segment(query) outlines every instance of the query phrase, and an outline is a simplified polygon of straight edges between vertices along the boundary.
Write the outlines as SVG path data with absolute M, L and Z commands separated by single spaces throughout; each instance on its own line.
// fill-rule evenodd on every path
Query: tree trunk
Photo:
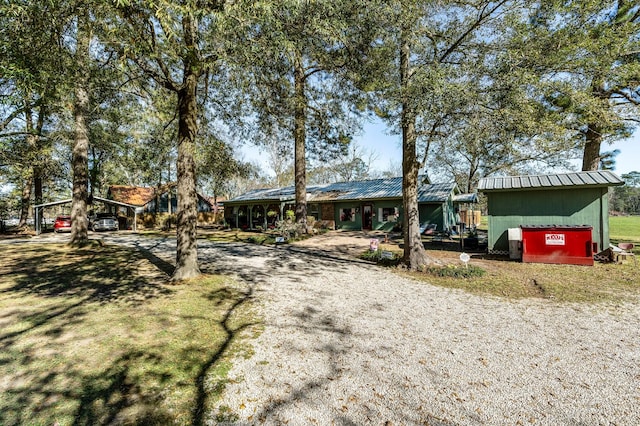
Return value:
M 42 167 L 39 165 L 34 165 L 33 170 L 34 194 L 34 204 L 39 205 L 43 203 L 43 188 Z M 42 229 L 42 225 L 44 219 L 41 213 L 38 217 L 39 224 L 34 222 L 34 226 L 37 229 Z
M 593 123 L 588 125 L 585 140 L 585 144 L 583 152 L 583 156 L 582 171 L 598 171 L 600 164 L 600 152 L 602 141 L 601 127 Z
M 306 194 L 306 125 L 306 113 L 307 101 L 305 93 L 305 77 L 301 59 L 299 56 L 296 61 L 294 72 L 295 96 L 294 129 L 295 157 L 294 165 L 295 181 L 295 192 L 296 210 L 295 214 L 297 223 L 306 224 L 307 209 Z
M 410 74 L 410 47 L 407 36 L 409 29 L 403 28 L 401 37 L 400 56 L 400 81 L 402 93 L 401 120 L 402 135 L 403 165 L 403 222 L 404 244 L 404 261 L 410 269 L 417 269 L 421 266 L 429 263 L 424 248 L 419 230 L 418 189 L 418 178 L 419 166 L 416 155 L 416 147 L 417 137 L 415 125 L 416 118 L 413 109 L 408 91 Z
M 31 172 L 24 180 L 21 198 L 21 208 L 20 217 L 18 225 L 19 228 L 26 226 L 28 217 L 34 180 L 33 168 Z M 28 159 L 32 161 L 36 154 L 36 141 L 33 129 L 33 120 L 31 108 L 25 108 L 25 126 L 27 134 L 26 141 L 29 152 Z M 31 101 L 28 97 L 24 102 L 27 106 Z
M 48 110 L 47 106 L 44 104 L 39 107 L 37 124 L 34 135 L 35 139 L 34 143 L 36 147 L 36 162 L 33 169 L 34 179 L 34 192 L 35 204 L 38 205 L 43 203 L 43 170 L 47 160 L 43 154 L 42 139 L 41 137 L 46 117 Z M 39 220 L 43 220 L 42 214 Z
M 587 123 L 587 129 L 585 137 L 585 144 L 583 152 L 583 158 L 582 171 L 597 171 L 600 166 L 600 151 L 603 138 L 603 134 L 604 130 L 602 125 L 598 124 L 598 117 L 594 121 Z M 591 84 L 591 96 L 596 99 L 602 104 L 603 111 L 609 109 L 609 95 L 606 90 L 603 78 L 599 75 L 595 75 Z M 600 123 L 606 121 L 602 118 L 600 118 Z
M 87 203 L 88 193 L 88 159 L 89 137 L 87 119 L 89 108 L 89 79 L 90 43 L 89 18 L 86 11 L 78 15 L 78 23 L 76 55 L 76 63 L 78 67 L 75 79 L 75 95 L 73 112 L 75 129 L 74 144 L 72 156 L 72 163 L 73 179 L 71 217 L 72 223 L 70 245 L 79 246 L 88 243 Z
M 198 75 L 196 71 L 195 57 L 190 59 L 186 59 L 182 86 L 178 93 L 178 113 L 179 117 L 178 130 L 177 175 L 177 220 L 176 229 L 177 241 L 176 266 L 171 281 L 178 281 L 198 277 L 201 273 L 198 266 L 197 245 L 197 205 L 195 155 L 195 140 L 197 133 L 197 89 Z M 195 48 L 195 34 L 194 23 L 191 17 L 184 17 L 183 22 L 183 29 L 186 43 L 189 48 Z
M 26 226 L 28 217 L 30 204 L 31 196 L 33 185 L 33 175 L 31 172 L 24 181 L 24 184 L 21 197 L 21 212 L 18 227 L 21 228 Z

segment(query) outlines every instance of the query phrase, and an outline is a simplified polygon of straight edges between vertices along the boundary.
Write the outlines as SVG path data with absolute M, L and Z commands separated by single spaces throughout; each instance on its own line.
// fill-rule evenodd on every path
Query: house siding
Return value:
M 154 198 L 147 203 L 144 208 L 145 212 L 152 213 L 165 213 L 169 212 L 169 198 L 167 193 L 165 193 L 160 196 Z M 212 206 L 201 197 L 198 195 L 198 199 L 197 212 L 212 212 Z M 177 213 L 177 196 L 174 192 L 171 195 L 171 213 Z
M 372 222 L 372 230 L 391 231 L 397 227 L 402 227 L 402 200 L 390 200 L 388 201 L 380 201 L 372 203 L 374 216 Z M 398 213 L 397 217 L 395 216 L 388 216 L 385 222 L 383 215 L 384 209 L 388 209 Z
M 307 187 L 307 214 L 314 217 L 320 226 L 332 229 L 359 230 L 366 229 L 388 231 L 401 228 L 402 220 L 402 177 L 351 182 L 341 182 Z M 438 224 L 440 229 L 445 230 L 455 224 L 455 216 L 453 206 L 453 196 L 459 192 L 456 183 L 429 183 L 423 182 L 419 188 L 418 201 L 420 213 L 428 216 L 427 220 Z M 284 188 L 255 189 L 225 202 L 225 206 L 233 209 L 233 213 L 227 210 L 227 220 L 232 226 L 241 225 L 241 217 L 244 212 L 238 208 L 242 206 L 248 207 L 261 204 L 276 202 L 280 204 L 282 215 L 289 208 L 286 203 L 292 203 L 295 192 L 293 186 Z M 366 214 L 371 206 L 371 217 Z M 421 217 L 421 222 L 426 220 Z
M 362 217 L 361 204 L 355 200 L 350 202 L 334 203 L 335 208 L 334 217 L 337 229 L 354 230 L 362 230 Z
M 330 221 L 335 220 L 334 215 L 335 208 L 333 203 L 323 203 L 325 204 L 321 204 L 321 215 L 320 220 L 326 221 Z
M 427 222 L 431 224 L 436 224 L 439 231 L 445 229 L 445 222 L 443 210 L 443 205 L 424 204 L 419 206 L 419 213 L 420 223 L 422 224 Z

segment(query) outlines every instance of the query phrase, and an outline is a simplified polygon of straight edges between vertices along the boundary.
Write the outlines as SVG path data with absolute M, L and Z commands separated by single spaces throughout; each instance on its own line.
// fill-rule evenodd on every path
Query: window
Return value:
M 355 213 L 355 208 L 345 208 L 340 210 L 340 221 L 345 222 L 349 222 L 349 221 L 353 222 L 356 220 Z
M 319 205 L 317 204 L 310 204 L 309 207 L 307 215 L 313 217 L 317 220 L 319 220 L 320 215 L 319 214 Z
M 379 211 L 379 215 L 380 219 L 379 220 L 383 222 L 396 222 L 399 216 L 399 211 L 397 207 L 392 207 L 390 208 L 380 208 Z

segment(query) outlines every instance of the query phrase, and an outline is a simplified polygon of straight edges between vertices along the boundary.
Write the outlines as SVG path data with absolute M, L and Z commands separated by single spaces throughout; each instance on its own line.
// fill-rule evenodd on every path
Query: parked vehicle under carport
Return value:
M 118 231 L 119 227 L 117 218 L 111 213 L 99 213 L 90 219 L 90 229 L 97 232 L 100 231 Z

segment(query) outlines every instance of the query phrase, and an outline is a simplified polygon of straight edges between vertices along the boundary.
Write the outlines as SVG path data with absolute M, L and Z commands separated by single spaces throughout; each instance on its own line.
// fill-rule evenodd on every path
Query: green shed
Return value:
M 608 210 L 608 187 L 625 184 L 620 178 L 610 171 L 583 172 L 541 175 L 494 177 L 480 179 L 478 190 L 487 196 L 488 224 L 488 249 L 491 254 L 508 254 L 508 228 L 517 228 L 521 225 L 590 225 L 593 229 L 593 242 L 598 244 L 598 251 L 609 246 Z

